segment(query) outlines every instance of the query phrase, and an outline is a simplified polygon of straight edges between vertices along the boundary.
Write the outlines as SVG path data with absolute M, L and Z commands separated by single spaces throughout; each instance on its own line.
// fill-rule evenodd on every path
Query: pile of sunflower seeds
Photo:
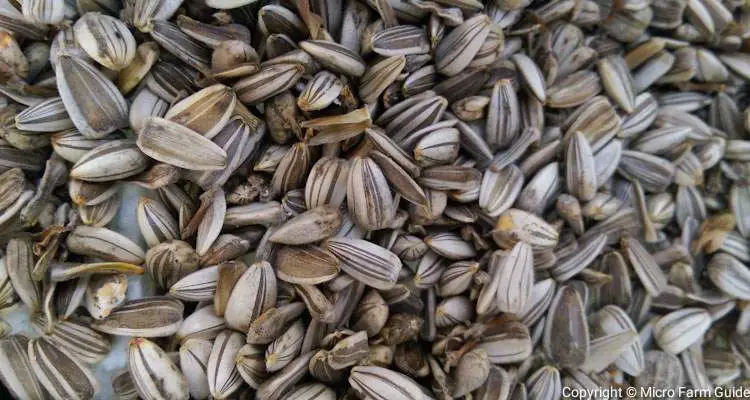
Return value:
M 750 374 L 750 4 L 733 0 L 0 0 L 0 337 L 0 378 L 9 392 L 18 399 L 223 399 L 296 400 L 559 399 L 564 389 L 723 387 L 743 385 Z M 107 380 L 93 373 L 105 359 L 120 364 Z M 27 314 L 28 332 L 9 320 L 18 311 Z M 137 295 L 134 285 L 153 289 Z

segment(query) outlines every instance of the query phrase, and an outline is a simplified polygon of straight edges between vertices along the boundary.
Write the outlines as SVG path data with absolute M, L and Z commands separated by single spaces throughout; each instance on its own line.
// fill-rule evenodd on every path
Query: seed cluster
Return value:
M 15 399 L 91 399 L 426 400 L 558 400 L 566 388 L 589 390 L 627 387 L 708 389 L 745 383 L 750 359 L 750 5 L 733 0 L 0 0 L 0 380 Z M 113 379 L 103 379 L 93 371 L 122 352 L 117 337 L 129 338 Z M 17 309 L 28 315 L 28 331 L 5 320 Z M 141 296 L 131 289 L 137 284 L 154 286 L 154 293 Z

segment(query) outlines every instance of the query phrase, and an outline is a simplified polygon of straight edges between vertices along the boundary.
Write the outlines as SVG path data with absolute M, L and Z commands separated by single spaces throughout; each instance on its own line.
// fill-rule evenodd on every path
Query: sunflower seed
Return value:
M 389 187 L 381 169 L 371 158 L 355 158 L 350 164 L 347 188 L 347 195 L 349 212 L 358 224 L 370 230 L 384 229 L 394 216 L 393 199 Z
M 741 289 L 745 286 L 747 281 L 746 270 L 740 260 L 726 253 L 718 253 L 712 256 L 708 264 L 708 276 L 714 284 L 724 292 L 733 297 L 743 299 L 747 296 L 746 292 Z
M 521 210 L 511 208 L 502 213 L 499 217 L 495 228 L 492 232 L 493 239 L 503 248 L 510 248 L 516 243 L 522 241 L 527 243 L 534 249 L 540 250 L 553 248 L 558 244 L 559 235 L 553 227 L 537 216 Z
M 408 99 L 389 109 L 378 118 L 375 122 L 380 126 L 384 126 L 387 133 L 395 142 L 399 143 L 411 134 L 438 122 L 441 118 L 448 104 L 447 99 L 441 96 L 436 96 L 434 92 L 428 91 Z
M 79 226 L 68 236 L 66 244 L 70 250 L 78 254 L 99 257 L 105 260 L 115 261 L 119 261 L 127 263 L 139 264 L 143 262 L 145 257 L 145 252 L 136 244 L 124 236 L 118 233 L 105 228 L 99 228 L 84 226 Z
M 348 178 L 349 165 L 346 160 L 329 157 L 323 157 L 315 163 L 310 171 L 305 188 L 305 201 L 308 208 L 310 209 L 327 204 L 336 207 L 340 206 L 344 199 L 346 194 L 345 188 Z
M 536 399 L 547 398 L 554 398 L 559 397 L 562 389 L 561 384 L 560 371 L 552 365 L 545 365 L 534 372 L 531 376 L 527 378 L 527 383 L 529 387 L 528 392 L 528 398 Z M 524 393 L 521 398 L 526 398 L 525 391 L 520 392 Z
M 557 108 L 563 108 L 574 107 L 583 104 L 589 99 L 595 96 L 602 90 L 600 78 L 596 73 L 589 71 L 579 71 L 568 76 L 557 82 L 546 90 L 547 100 L 548 107 Z
M 515 206 L 522 210 L 533 213 L 539 213 L 551 203 L 554 197 L 560 190 L 560 180 L 559 163 L 554 162 L 549 164 L 536 173 L 533 178 L 529 181 L 518 196 L 516 200 Z
M 22 111 L 15 116 L 15 124 L 17 129 L 38 132 L 54 132 L 61 131 L 72 128 L 75 126 L 69 117 L 62 100 L 59 96 L 39 103 Z
M 173 105 L 164 116 L 164 118 L 184 126 L 210 139 L 216 136 L 219 132 L 228 122 L 234 110 L 236 99 L 235 93 L 228 87 L 220 84 L 216 84 L 201 90 Z
M 258 316 L 250 325 L 246 339 L 249 344 L 268 344 L 277 338 L 284 330 L 288 323 L 296 319 L 304 311 L 305 307 L 303 303 L 299 302 L 294 302 L 278 307 L 274 307 L 270 308 Z
M 148 159 L 137 147 L 135 141 L 127 140 L 112 140 L 95 147 L 80 157 L 70 171 L 70 177 L 90 182 L 107 182 L 134 176 L 144 171 L 148 165 Z
M 687 81 L 695 77 L 698 72 L 698 65 L 696 55 L 696 50 L 692 48 L 681 48 L 674 52 L 675 60 L 670 70 L 657 81 L 660 83 L 668 83 L 672 82 L 679 83 Z
M 291 391 L 286 395 L 288 399 L 293 400 L 334 400 L 336 396 L 334 391 L 325 385 L 318 383 L 308 383 L 306 384 L 302 384 Z
M 625 331 L 618 333 L 610 334 L 592 339 L 590 343 L 589 354 L 585 362 L 580 368 L 584 371 L 600 371 L 604 369 L 616 359 L 638 338 L 638 334 L 633 331 Z
M 407 376 L 395 371 L 380 367 L 374 366 L 358 366 L 351 369 L 352 373 L 349 378 L 349 382 L 354 390 L 362 396 L 371 397 L 375 399 L 412 400 L 422 399 L 424 395 L 423 390 L 417 383 Z
M 128 369 L 140 396 L 145 399 L 171 398 L 176 399 L 189 399 L 189 388 L 187 378 L 171 359 L 167 353 L 156 344 L 144 338 L 134 338 L 129 341 L 128 356 Z
M 613 99 L 625 112 L 630 113 L 634 112 L 635 102 L 635 95 L 633 87 L 633 81 L 625 61 L 622 57 L 610 56 L 601 60 L 597 63 L 598 71 L 601 77 L 603 86 L 607 92 Z
M 550 306 L 550 311 L 545 324 L 543 344 L 546 354 L 560 365 L 579 365 L 586 361 L 589 350 L 589 334 L 581 298 L 576 290 L 570 284 L 560 287 Z
M 218 277 L 218 266 L 212 266 L 197 271 L 187 275 L 179 280 L 170 287 L 169 293 L 176 298 L 188 301 L 200 301 L 213 299 L 215 293 Z
M 484 332 L 481 342 L 478 347 L 486 350 L 490 361 L 494 364 L 508 364 L 523 361 L 531 355 L 533 346 L 528 329 L 524 324 L 511 318 L 506 318 L 500 317 L 489 322 L 488 327 Z
M 342 45 L 330 41 L 316 40 L 307 40 L 299 43 L 300 48 L 309 54 L 323 66 L 333 71 L 356 77 L 361 77 L 365 72 L 366 64 L 360 56 Z
M 173 335 L 179 329 L 182 319 L 184 306 L 179 300 L 162 297 L 154 297 L 135 300 L 129 300 L 115 310 L 105 319 L 92 323 L 91 327 L 96 330 L 114 335 L 127 336 L 160 337 Z
M 369 350 L 367 340 L 367 335 L 365 331 L 360 331 L 340 341 L 327 353 L 327 362 L 333 369 L 342 369 L 356 364 L 368 356 Z
M 43 336 L 50 342 L 58 347 L 66 350 L 78 358 L 78 359 L 90 364 L 95 364 L 101 361 L 111 351 L 111 345 L 109 339 L 84 325 L 71 321 L 60 321 L 55 324 L 55 330 L 50 334 Z M 43 331 L 43 320 L 37 316 L 32 322 L 34 326 Z
M 329 72 L 325 71 L 321 71 L 312 78 L 307 84 L 304 91 L 300 95 L 297 101 L 297 105 L 304 111 L 314 111 L 323 109 L 330 105 L 340 94 L 343 88 L 343 84 L 336 76 Z
M 468 394 L 481 386 L 488 378 L 490 370 L 490 364 L 488 358 L 487 351 L 483 349 L 479 348 L 470 351 L 462 356 L 458 364 L 454 374 L 454 379 L 457 383 L 452 395 L 457 398 Z
M 486 15 L 478 14 L 468 19 L 462 24 L 453 30 L 441 40 L 435 49 L 435 55 L 437 71 L 448 76 L 453 76 L 461 72 L 471 61 L 479 51 L 489 33 L 490 20 Z
M 278 338 L 269 344 L 266 350 L 265 357 L 266 371 L 271 372 L 275 372 L 281 369 L 295 359 L 299 353 L 302 346 L 305 330 L 302 321 L 297 320 Z
M 179 340 L 184 345 L 188 343 L 191 339 L 198 339 L 208 341 L 215 338 L 219 333 L 225 330 L 226 324 L 224 319 L 217 316 L 214 307 L 210 306 L 199 307 L 196 311 L 185 318 L 175 334 L 175 338 Z M 209 348 L 207 352 L 210 352 L 210 341 Z M 206 358 L 209 356 L 206 353 Z
M 382 296 L 376 290 L 370 289 L 366 293 L 360 302 L 356 311 L 353 315 L 355 318 L 352 327 L 353 329 L 365 331 L 368 337 L 373 337 L 383 328 L 389 316 L 389 311 L 388 306 Z
M 513 164 L 496 172 L 489 170 L 485 171 L 483 177 L 480 190 L 479 205 L 490 217 L 496 217 L 506 210 L 511 207 L 518 197 L 524 182 L 523 176 L 518 168 Z
M 79 45 L 89 56 L 105 67 L 114 70 L 120 70 L 129 64 L 135 56 L 136 48 L 136 40 L 123 22 L 110 16 L 93 12 L 84 14 L 73 26 L 76 38 Z
M 129 114 L 129 121 L 131 126 L 137 130 L 141 128 L 146 118 L 150 116 L 163 117 L 167 112 L 169 107 L 169 103 L 147 88 L 141 88 L 135 95 L 132 101 Z
M 154 20 L 152 29 L 150 33 L 153 39 L 162 47 L 184 63 L 197 70 L 203 72 L 208 72 L 210 64 L 210 49 L 197 40 L 184 33 L 176 24 L 168 21 L 164 21 Z
M 58 78 L 58 88 L 62 101 L 69 116 L 81 134 L 90 139 L 99 139 L 116 130 L 128 126 L 128 105 L 116 86 L 92 65 L 81 59 L 64 54 L 59 56 L 55 71 Z
M 481 180 L 481 174 L 477 169 L 469 167 L 453 166 L 436 166 L 424 169 L 418 181 L 423 187 L 439 191 L 466 191 L 476 189 L 477 195 Z
M 209 140 L 193 130 L 166 119 L 155 117 L 148 117 L 141 128 L 137 142 L 138 147 L 147 155 L 159 161 L 179 167 L 192 170 L 217 170 L 227 166 L 227 155 L 225 151 Z M 185 143 L 191 143 L 190 148 L 185 148 Z M 187 142 L 184 138 L 190 138 Z
M 234 261 L 224 262 L 218 265 L 218 277 L 216 285 L 216 290 L 213 299 L 213 306 L 215 314 L 219 317 L 224 317 L 230 296 L 236 283 L 247 269 L 249 267 L 243 262 L 238 260 Z
M 365 284 L 378 289 L 388 289 L 395 285 L 401 266 L 401 262 L 395 254 L 379 246 L 361 239 L 353 239 L 339 237 L 328 239 L 325 243 L 325 248 L 342 261 L 341 267 L 343 271 Z
M 28 341 L 28 355 L 31 366 L 42 386 L 55 398 L 85 399 L 93 397 L 95 393 L 99 391 L 99 385 L 93 373 L 77 358 L 68 351 L 57 346 L 45 337 Z
M 526 309 L 527 303 L 531 300 L 533 281 L 533 256 L 531 247 L 526 242 L 517 242 L 507 256 L 503 257 L 496 269 L 491 279 L 497 282 L 496 301 L 497 307 L 500 311 L 515 314 L 520 314 Z
M 396 57 L 390 57 L 378 63 L 371 66 L 362 77 L 360 85 L 359 94 L 365 104 L 374 103 L 384 90 L 396 80 L 403 69 L 405 65 L 405 58 L 400 56 Z
M 5 270 L 15 292 L 23 303 L 32 310 L 37 311 L 41 310 L 42 296 L 42 288 L 41 283 L 34 280 L 32 276 L 32 269 L 34 265 L 34 258 L 31 239 L 23 238 L 14 238 L 9 241 L 6 248 L 6 255 L 4 261 Z
M 509 80 L 499 80 L 493 87 L 492 94 L 488 110 L 487 124 L 485 130 L 485 139 L 491 148 L 506 147 L 517 137 L 520 132 L 520 126 L 521 122 L 519 102 Z
M 40 1 L 32 1 L 23 4 L 21 11 L 26 18 L 33 22 L 41 24 L 56 24 L 61 22 L 65 16 L 65 9 L 64 5 L 50 1 L 38 0 Z
M 422 258 L 420 259 L 415 271 L 414 282 L 415 286 L 419 288 L 428 288 L 435 284 L 438 280 L 445 267 L 445 262 L 444 258 L 434 251 L 428 250 Z
M 163 288 L 168 288 L 184 277 L 198 270 L 200 261 L 199 256 L 189 244 L 178 240 L 167 240 L 156 245 L 149 249 L 145 257 L 145 266 L 158 285 Z
M 18 302 L 19 298 L 13 286 L 8 274 L 4 259 L 0 259 L 0 309 L 8 309 L 14 306 Z
M 476 255 L 476 251 L 471 244 L 468 243 L 463 240 L 457 235 L 450 233 L 441 233 L 439 234 L 431 235 L 424 239 L 424 242 L 436 253 L 446 258 L 453 260 L 472 258 Z
M 238 389 L 242 383 L 242 379 L 235 364 L 235 360 L 240 348 L 244 345 L 242 334 L 228 330 L 219 334 L 215 340 L 209 356 L 206 368 L 208 379 L 208 383 L 211 395 L 215 398 L 224 398 L 230 395 Z
M 639 278 L 641 282 L 652 297 L 657 297 L 665 288 L 667 284 L 667 279 L 664 273 L 656 263 L 653 257 L 643 246 L 639 241 L 632 238 L 624 238 L 621 243 L 625 250 L 629 261 Z
M 141 197 L 138 202 L 137 217 L 139 227 L 141 232 L 149 247 L 153 247 L 163 242 L 178 238 L 178 226 L 176 220 L 161 202 L 145 197 Z
M 592 325 L 593 334 L 599 336 L 610 335 L 628 331 L 634 333 L 636 332 L 635 326 L 624 310 L 614 305 L 610 305 L 603 308 L 593 316 Z M 643 349 L 640 339 L 636 338 L 619 356 L 615 362 L 618 367 L 632 375 L 637 376 L 643 371 L 645 364 Z
M 591 264 L 596 257 L 598 257 L 603 249 L 606 239 L 605 235 L 599 235 L 598 237 L 582 245 L 576 252 L 569 256 L 560 257 L 556 265 L 549 270 L 551 274 L 557 281 L 562 282 L 567 280 L 578 274 Z
M 545 87 L 545 81 L 539 67 L 528 56 L 518 53 L 513 55 L 513 60 L 520 72 L 520 78 L 533 95 L 542 103 L 546 102 Z
M 158 60 L 160 51 L 158 45 L 152 42 L 146 42 L 138 45 L 135 50 L 134 56 L 130 63 L 120 70 L 118 76 L 117 85 L 121 92 L 126 93 L 131 91 L 144 79 L 151 68 Z
M 262 313 L 271 308 L 275 304 L 277 291 L 276 279 L 270 264 L 264 261 L 250 265 L 235 285 L 227 302 L 225 316 L 228 326 L 241 331 L 247 331 L 252 321 L 256 320 Z
M 236 93 L 239 100 L 246 104 L 253 104 L 262 102 L 274 96 L 283 92 L 293 86 L 300 78 L 303 72 L 303 65 L 292 63 L 283 63 L 276 65 L 262 66 L 259 72 L 242 79 L 235 83 L 232 88 Z
M 704 333 L 708 330 L 711 324 L 711 319 L 709 315 L 705 310 L 698 308 L 684 308 L 666 315 L 658 320 L 654 326 L 654 337 L 661 348 L 669 354 L 675 355 L 687 348 L 693 343 L 701 338 Z
M 208 375 L 207 366 L 212 347 L 211 341 L 200 339 L 187 339 L 180 347 L 179 351 L 180 361 L 179 365 L 181 370 L 185 376 L 189 389 L 190 395 L 197 398 L 202 398 L 210 396 L 210 390 L 208 384 Z
M 597 187 L 595 164 L 594 156 L 588 141 L 580 132 L 575 132 L 569 142 L 567 152 L 566 179 L 568 191 L 582 201 L 586 201 L 590 200 L 595 196 Z
M 83 206 L 79 208 L 81 219 L 85 224 L 97 227 L 103 227 L 110 223 L 114 218 L 121 204 L 120 198 L 116 197 L 112 197 L 103 203 L 91 206 Z
M 438 292 L 443 296 L 448 296 L 460 294 L 469 288 L 472 282 L 473 277 L 478 270 L 478 264 L 474 262 L 466 261 L 454 263 L 448 266 L 443 270 L 438 283 Z
M 318 133 L 308 142 L 312 146 L 316 146 L 322 144 L 326 144 L 338 142 L 352 138 L 360 134 L 372 125 L 371 117 L 367 106 L 342 115 L 328 117 L 323 117 L 305 121 L 300 124 L 303 128 L 311 128 Z
M 402 25 L 383 29 L 372 36 L 372 50 L 376 53 L 388 57 L 415 54 L 422 54 L 427 53 L 430 49 L 430 45 L 424 29 L 410 25 Z
M 262 398 L 272 400 L 278 400 L 282 398 L 286 398 L 285 396 L 304 376 L 307 371 L 307 366 L 315 352 L 309 352 L 299 356 L 285 367 L 260 385 L 257 390 L 256 395 Z
M 140 275 L 145 271 L 142 267 L 128 263 L 118 262 L 102 262 L 81 264 L 77 263 L 65 262 L 67 263 L 56 263 L 49 265 L 49 277 L 52 282 L 61 282 L 84 277 L 88 278 L 90 275 L 99 274 L 122 273 Z
M 663 191 L 672 182 L 675 172 L 675 168 L 673 164 L 665 159 L 642 152 L 627 150 L 623 150 L 618 171 L 629 179 L 637 179 L 643 186 L 645 190 L 658 193 Z
M 329 206 L 321 206 L 307 211 L 288 221 L 271 235 L 270 240 L 274 242 L 291 245 L 299 245 L 317 242 L 333 235 L 341 228 L 341 216 L 338 210 Z
M 507 150 L 497 154 L 492 161 L 490 166 L 490 170 L 497 170 L 517 161 L 526 151 L 532 144 L 534 142 L 538 141 L 540 134 L 539 130 L 535 128 L 526 128 L 521 132 L 521 136 L 514 141 Z
M 0 341 L 0 358 L 3 362 L 0 371 L 0 376 L 5 386 L 10 392 L 14 396 L 18 398 L 39 399 L 43 399 L 46 395 L 42 388 L 42 385 L 35 374 L 35 368 L 30 360 L 28 350 L 29 339 L 21 335 L 12 335 L 5 338 Z
M 265 369 L 264 352 L 264 347 L 255 345 L 245 344 L 239 351 L 236 357 L 237 368 L 244 381 L 253 388 L 257 389 L 263 381 L 267 380 L 268 374 Z

